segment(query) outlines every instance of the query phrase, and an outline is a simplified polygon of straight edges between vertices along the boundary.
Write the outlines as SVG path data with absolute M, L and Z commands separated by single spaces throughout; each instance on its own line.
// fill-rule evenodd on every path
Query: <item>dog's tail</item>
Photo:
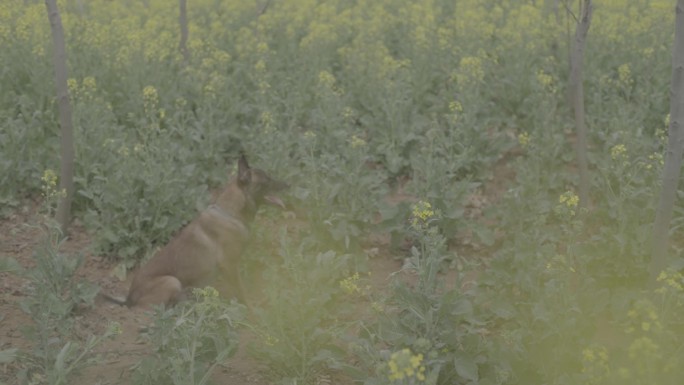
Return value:
M 109 295 L 104 293 L 99 293 L 100 296 L 105 300 L 111 303 L 113 303 L 122 306 L 129 306 L 128 300 L 115 297 Z

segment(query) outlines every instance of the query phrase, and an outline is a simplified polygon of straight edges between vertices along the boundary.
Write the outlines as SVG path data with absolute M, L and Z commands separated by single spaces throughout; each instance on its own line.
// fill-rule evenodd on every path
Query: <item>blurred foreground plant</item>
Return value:
M 197 385 L 210 383 L 210 377 L 216 367 L 222 364 L 237 351 L 239 342 L 236 328 L 245 315 L 243 306 L 234 304 L 228 305 L 220 299 L 216 290 L 210 287 L 194 290 L 195 301 L 185 301 L 170 309 L 156 309 L 154 317 L 154 324 L 145 336 L 153 344 L 154 354 L 144 358 L 134 366 L 133 384 L 154 384 Z

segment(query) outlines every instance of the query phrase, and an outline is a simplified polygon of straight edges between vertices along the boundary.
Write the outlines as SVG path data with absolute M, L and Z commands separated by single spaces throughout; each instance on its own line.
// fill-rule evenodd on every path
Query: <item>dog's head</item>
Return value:
M 260 205 L 266 203 L 274 205 L 284 209 L 285 205 L 281 199 L 277 194 L 288 188 L 288 184 L 270 177 L 266 172 L 260 169 L 250 167 L 245 156 L 243 154 L 238 161 L 238 169 L 236 181 L 237 186 L 242 193 L 244 200 L 244 205 L 240 209 L 240 213 L 243 218 L 250 220 L 253 218 Z

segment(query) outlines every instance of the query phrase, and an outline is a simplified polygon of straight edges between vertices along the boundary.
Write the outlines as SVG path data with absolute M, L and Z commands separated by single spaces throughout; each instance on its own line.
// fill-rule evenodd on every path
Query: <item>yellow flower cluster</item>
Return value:
M 361 295 L 363 291 L 358 285 L 360 277 L 358 272 L 340 281 L 339 284 L 342 289 L 346 294 L 351 295 Z
M 41 178 L 43 183 L 42 187 L 43 193 L 44 198 L 48 201 L 55 198 L 60 197 L 66 197 L 66 190 L 64 189 L 60 191 L 57 190 L 57 176 L 55 172 L 51 169 L 46 169 L 43 174 Z
M 53 189 L 56 187 L 57 183 L 57 176 L 55 172 L 51 169 L 46 169 L 43 174 L 44 175 L 40 178 L 43 182 L 44 186 L 44 188 L 49 189 Z
M 643 357 L 647 357 L 659 359 L 660 357 L 660 348 L 651 338 L 647 337 L 642 337 L 635 339 L 629 347 L 628 350 L 629 357 L 634 361 L 643 361 Z
M 620 83 L 624 86 L 631 86 L 634 82 L 634 81 L 631 74 L 631 70 L 629 64 L 623 64 L 618 67 L 618 78 Z
M 668 289 L 674 292 L 679 293 L 684 292 L 684 276 L 678 271 L 670 268 L 661 272 L 656 280 L 664 285 L 656 290 L 656 291 L 660 293 L 664 293 Z
M 638 300 L 627 313 L 630 323 L 625 330 L 626 333 L 633 333 L 637 331 L 640 331 L 645 333 L 662 330 L 662 326 L 654 304 L 648 300 Z
M 562 216 L 566 216 L 573 217 L 576 215 L 576 210 L 579 204 L 579 198 L 573 191 L 567 191 L 559 196 L 558 205 L 553 209 L 556 213 Z
M 423 364 L 423 355 L 421 354 L 414 355 L 410 349 L 406 348 L 392 354 L 389 362 L 388 363 L 389 370 L 388 379 L 392 381 L 402 380 L 406 378 L 415 378 L 420 381 L 425 381 L 425 374 L 426 368 Z
M 539 70 L 536 75 L 536 79 L 539 85 L 544 89 L 552 93 L 556 93 L 557 90 L 555 86 L 553 77 L 542 70 Z
M 610 373 L 609 358 L 607 348 L 599 346 L 585 348 L 582 352 L 582 363 L 583 365 L 582 372 L 588 376 L 588 384 L 603 384 Z
M 260 118 L 260 122 L 265 132 L 268 133 L 272 132 L 274 129 L 274 120 L 273 116 L 270 111 L 265 111 L 261 113 Z
M 525 148 L 529 145 L 530 139 L 530 138 L 529 134 L 525 131 L 516 136 L 521 147 Z
M 463 107 L 461 103 L 458 101 L 453 101 L 449 103 L 448 107 L 450 112 L 455 113 L 460 113 L 463 111 Z
M 419 229 L 423 229 L 427 227 L 430 220 L 435 217 L 435 212 L 432 207 L 432 205 L 428 202 L 421 200 L 412 206 L 412 211 L 411 224 L 414 228 Z
M 97 89 L 97 83 L 96 79 L 92 76 L 86 76 L 82 81 L 80 85 L 77 79 L 71 78 L 67 79 L 68 92 L 72 100 L 76 101 L 83 100 L 88 100 L 93 98 Z
M 350 138 L 349 142 L 352 148 L 361 148 L 366 146 L 367 145 L 366 141 L 362 138 L 356 135 L 352 135 L 351 140 Z
M 614 161 L 622 160 L 624 161 L 626 157 L 627 149 L 625 145 L 623 144 L 617 144 L 610 149 L 611 157 Z
M 467 56 L 460 60 L 459 68 L 459 72 L 457 76 L 457 81 L 461 84 L 465 86 L 470 85 L 477 85 L 483 82 L 485 74 L 483 67 L 482 60 L 478 57 L 471 56 Z
M 274 346 L 279 343 L 279 339 L 269 334 L 264 334 L 262 337 L 264 341 L 264 343 L 268 346 Z
M 566 191 L 566 192 L 560 195 L 559 198 L 559 202 L 560 204 L 564 204 L 569 208 L 575 208 L 577 207 L 579 202 L 579 198 L 574 192 L 570 191 Z
M 143 106 L 146 114 L 150 115 L 155 113 L 159 102 L 157 90 L 154 86 L 149 85 L 143 88 Z
M 208 287 L 200 288 L 194 288 L 192 293 L 201 298 L 205 298 L 209 299 L 214 298 L 218 298 L 219 294 L 217 290 L 210 286 L 206 286 Z

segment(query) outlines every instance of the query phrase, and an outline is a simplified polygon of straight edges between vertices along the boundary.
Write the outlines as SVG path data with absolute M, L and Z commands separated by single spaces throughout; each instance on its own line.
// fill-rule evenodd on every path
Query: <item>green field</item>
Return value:
M 568 100 L 569 55 L 574 37 L 578 2 L 562 0 L 372 0 L 188 0 L 188 58 L 181 55 L 178 2 L 158 0 L 58 0 L 65 29 L 76 151 L 74 217 L 93 240 L 88 252 L 107 259 L 123 273 L 148 257 L 207 204 L 211 193 L 227 180 L 240 153 L 289 184 L 288 214 L 268 209 L 256 223 L 244 273 L 264 281 L 262 306 L 224 333 L 213 323 L 201 332 L 179 328 L 174 338 L 151 340 L 157 346 L 204 338 L 234 344 L 237 328 L 254 334 L 251 351 L 277 384 L 324 384 L 323 379 L 372 384 L 680 384 L 684 374 L 684 279 L 678 270 L 682 265 L 684 206 L 674 210 L 672 239 L 673 268 L 662 273 L 660 290 L 647 290 L 651 239 L 667 137 L 675 2 L 660 0 L 597 0 L 585 54 L 584 89 L 589 137 L 590 202 L 586 209 L 578 209 L 574 122 Z M 58 174 L 60 135 L 55 94 L 51 34 L 44 2 L 5 0 L 0 3 L 0 217 L 9 218 L 30 200 L 49 211 L 55 201 L 49 191 L 51 174 Z M 191 313 L 158 315 L 159 326 L 178 317 L 221 318 L 220 302 L 206 293 Z M 155 378 L 142 372 L 190 362 L 181 357 L 147 361 L 131 379 L 136 383 L 184 383 L 177 378 Z M 380 258 L 402 269 L 386 288 L 376 290 L 369 272 Z M 25 383 L 48 383 L 59 367 L 44 362 L 30 370 L 44 374 Z M 70 300 L 92 305 L 92 297 L 72 288 Z M 215 360 L 219 348 L 194 358 L 199 364 Z

